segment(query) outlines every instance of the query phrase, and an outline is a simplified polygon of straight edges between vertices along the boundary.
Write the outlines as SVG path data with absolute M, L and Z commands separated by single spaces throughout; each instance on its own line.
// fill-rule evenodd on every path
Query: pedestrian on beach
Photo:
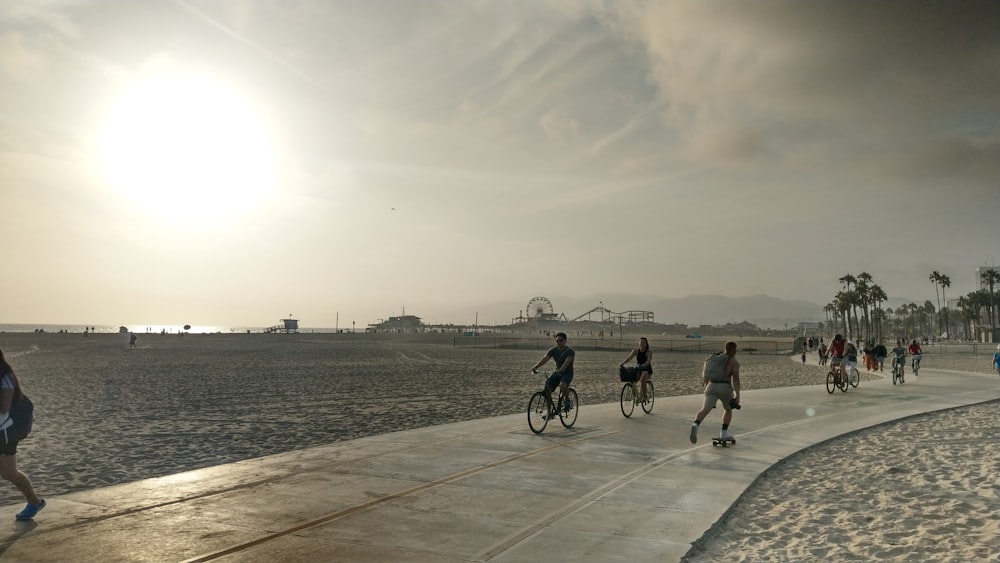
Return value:
M 735 358 L 737 351 L 737 342 L 730 341 L 725 344 L 725 361 L 721 375 L 712 376 L 706 371 L 703 383 L 705 388 L 703 405 L 696 415 L 690 430 L 690 443 L 696 443 L 698 431 L 701 423 L 720 400 L 724 409 L 720 439 L 732 441 L 733 437 L 728 430 L 732 417 L 732 409 L 740 404 L 740 391 L 741 387 L 739 374 L 740 364 Z
M 46 504 L 45 500 L 37 495 L 29 478 L 18 469 L 16 454 L 19 441 L 14 434 L 14 422 L 10 415 L 11 404 L 16 400 L 20 400 L 23 393 L 12 367 L 6 362 L 0 350 L 0 478 L 10 482 L 21 491 L 27 502 L 25 508 L 14 517 L 18 520 L 31 520 Z
M 645 403 L 647 392 L 647 382 L 651 378 L 652 372 L 651 362 L 652 356 L 648 341 L 646 337 L 640 337 L 637 347 L 633 349 L 625 360 L 620 364 L 620 368 L 634 358 L 636 361 L 636 369 L 639 376 L 640 385 L 640 394 L 638 399 L 640 403 Z
M 802 364 L 805 364 L 806 362 L 806 349 L 803 347 L 801 354 L 801 360 Z
M 573 364 L 575 357 L 575 351 L 566 344 L 567 337 L 565 333 L 560 332 L 555 335 L 556 345 L 548 350 L 543 358 L 537 362 L 531 370 L 533 374 L 543 365 L 551 359 L 555 361 L 556 370 L 551 373 L 546 382 L 546 388 L 550 394 L 557 386 L 560 390 L 560 399 L 565 411 L 571 410 L 573 406 L 568 396 L 568 387 L 573 378 Z
M 129 339 L 130 348 L 135 348 L 136 346 L 137 336 L 133 333 L 130 332 L 130 341 Z

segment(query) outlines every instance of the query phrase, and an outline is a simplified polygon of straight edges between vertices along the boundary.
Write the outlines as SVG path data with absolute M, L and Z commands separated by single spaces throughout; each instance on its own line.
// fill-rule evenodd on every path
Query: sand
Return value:
M 57 495 L 393 431 L 520 412 L 542 379 L 526 372 L 545 350 L 542 343 L 517 349 L 456 347 L 453 337 L 308 334 L 140 335 L 137 349 L 129 349 L 127 335 L 25 334 L 0 334 L 0 345 L 36 405 L 35 430 L 19 449 L 19 463 L 43 495 Z M 725 522 L 712 529 L 691 555 L 695 561 L 926 559 L 985 560 L 995 550 L 998 531 L 991 515 L 1000 509 L 1000 461 L 995 450 L 981 446 L 998 433 L 997 404 L 960 409 L 863 432 L 819 445 L 778 464 L 750 489 Z M 744 389 L 823 384 L 826 371 L 812 355 L 804 366 L 785 355 L 741 354 Z M 583 405 L 618 401 L 617 367 L 627 350 L 580 349 L 575 384 Z M 653 378 L 658 396 L 700 394 L 700 368 L 705 352 L 656 352 Z M 924 367 L 990 373 L 990 356 L 927 354 Z M 831 462 L 841 467 L 835 485 L 826 480 Z M 3 502 L 20 501 L 10 486 Z M 862 373 L 864 379 L 880 379 L 884 374 Z

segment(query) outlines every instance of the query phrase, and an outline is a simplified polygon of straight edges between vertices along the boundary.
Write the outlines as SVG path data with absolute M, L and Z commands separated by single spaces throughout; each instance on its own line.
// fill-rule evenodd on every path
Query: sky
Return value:
M 522 312 L 508 305 L 553 294 L 597 302 L 607 296 L 768 295 L 825 305 L 841 287 L 839 277 L 867 271 L 889 296 L 934 301 L 933 270 L 951 276 L 950 297 L 974 291 L 974 268 L 1000 262 L 1000 8 L 996 2 L 902 2 L 466 0 L 2 0 L 0 18 L 0 323 L 270 325 L 291 314 L 307 327 L 359 326 L 405 312 L 435 323 L 504 322 Z

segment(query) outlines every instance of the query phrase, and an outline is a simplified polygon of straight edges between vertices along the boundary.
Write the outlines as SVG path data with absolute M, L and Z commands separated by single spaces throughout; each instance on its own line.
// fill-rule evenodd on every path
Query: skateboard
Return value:
M 713 446 L 718 446 L 727 447 L 731 442 L 734 446 L 736 442 L 735 438 L 725 439 L 725 440 L 720 437 L 714 437 L 712 441 Z

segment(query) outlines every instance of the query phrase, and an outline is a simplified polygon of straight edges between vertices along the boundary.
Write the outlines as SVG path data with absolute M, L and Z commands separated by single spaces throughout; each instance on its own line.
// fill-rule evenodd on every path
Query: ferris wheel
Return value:
M 554 309 L 550 299 L 540 296 L 531 299 L 528 303 L 526 309 L 526 313 L 529 318 L 541 318 L 544 316 L 549 316 L 554 314 Z

